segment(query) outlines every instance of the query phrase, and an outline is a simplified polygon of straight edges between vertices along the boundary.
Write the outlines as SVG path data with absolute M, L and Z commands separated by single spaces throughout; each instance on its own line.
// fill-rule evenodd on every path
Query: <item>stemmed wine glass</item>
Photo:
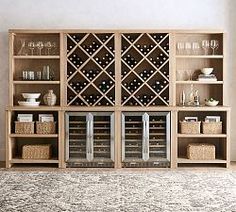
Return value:
M 212 54 L 214 55 L 215 54 L 215 50 L 219 47 L 219 43 L 218 40 L 211 40 L 210 42 L 210 46 L 212 49 Z
M 178 54 L 183 54 L 184 52 L 184 50 L 185 46 L 183 42 L 178 42 L 177 45 Z
M 28 43 L 28 47 L 31 51 L 31 55 L 34 55 L 34 51 L 35 47 L 36 47 L 35 42 L 31 41 Z
M 193 42 L 192 45 L 193 54 L 197 55 L 199 52 L 200 46 L 198 42 Z
M 208 50 L 210 46 L 209 40 L 202 40 L 202 47 L 204 50 L 205 51 L 205 55 L 207 55 Z
M 192 46 L 190 42 L 185 42 L 185 50 L 187 55 L 191 54 L 191 52 Z
M 52 47 L 52 43 L 49 41 L 47 41 L 47 43 L 46 41 L 44 45 L 47 50 L 47 54 L 50 55 L 50 50 Z
M 57 46 L 56 42 L 52 42 L 52 54 L 55 54 L 56 56 L 57 50 Z
M 36 45 L 39 50 L 39 55 L 41 55 L 42 51 L 42 50 L 44 47 L 44 45 L 42 41 L 38 41 Z

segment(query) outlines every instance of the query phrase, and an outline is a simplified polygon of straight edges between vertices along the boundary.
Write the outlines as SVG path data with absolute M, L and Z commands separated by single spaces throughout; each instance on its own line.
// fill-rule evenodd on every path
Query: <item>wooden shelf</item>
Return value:
M 51 163 L 55 164 L 59 163 L 59 160 L 55 159 L 44 160 L 40 159 L 41 160 L 26 159 L 14 158 L 10 160 L 11 163 L 16 164 L 22 164 L 26 163 L 29 164 L 34 163 L 41 164 L 39 163 L 46 164 L 53 164 Z
M 191 59 L 197 58 L 202 59 L 222 59 L 225 57 L 222 55 L 176 55 L 176 58 L 180 58 Z
M 177 158 L 177 163 L 182 164 L 182 163 L 185 164 L 201 164 L 199 163 L 204 164 L 212 164 L 210 163 L 214 164 L 218 164 L 220 163 L 224 164 L 228 162 L 225 160 L 220 159 L 210 160 L 192 160 L 185 158 Z
M 13 56 L 13 59 L 60 59 L 60 56 L 58 55 L 44 55 L 38 56 L 40 55 L 34 56 L 29 55 L 25 56 Z
M 10 134 L 9 136 L 13 138 L 56 138 L 60 135 L 56 134 Z
M 18 106 L 10 106 L 6 108 L 8 109 L 6 110 L 19 111 L 17 110 L 22 111 L 57 111 L 61 110 L 61 107 L 59 106 L 40 106 L 34 107 Z
M 177 137 L 180 138 L 227 138 L 227 134 L 177 134 Z
M 60 82 L 61 81 L 35 81 L 37 80 L 33 81 L 23 81 L 17 80 L 19 81 L 13 81 L 14 84 L 23 84 L 21 85 L 30 84 L 58 84 L 59 86 Z
M 176 81 L 176 84 L 223 84 L 223 81 Z

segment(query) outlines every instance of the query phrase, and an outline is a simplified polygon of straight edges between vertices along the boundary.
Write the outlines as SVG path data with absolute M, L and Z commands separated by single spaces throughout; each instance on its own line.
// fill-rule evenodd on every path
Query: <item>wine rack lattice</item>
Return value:
M 122 50 L 121 48 L 122 56 L 122 105 L 133 106 L 135 105 L 142 106 L 169 105 L 169 34 L 163 33 L 126 33 L 122 35 Z
M 67 34 L 67 105 L 88 106 L 113 106 L 115 102 L 115 81 L 114 40 L 114 33 L 87 33 L 78 33 L 76 34 Z

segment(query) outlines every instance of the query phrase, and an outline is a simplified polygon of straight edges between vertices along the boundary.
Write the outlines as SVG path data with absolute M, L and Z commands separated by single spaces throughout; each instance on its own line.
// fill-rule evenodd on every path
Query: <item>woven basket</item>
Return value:
M 23 122 L 15 121 L 15 133 L 18 134 L 34 134 L 34 122 Z
M 38 145 L 24 145 L 22 148 L 22 158 L 25 159 L 50 159 L 51 157 L 51 144 L 42 144 Z
M 222 134 L 222 122 L 202 122 L 203 134 Z
M 55 134 L 56 124 L 55 122 L 36 122 L 36 133 L 39 134 Z
M 193 160 L 214 160 L 215 158 L 215 146 L 213 144 L 201 143 L 189 143 L 187 147 L 187 158 Z
M 181 133 L 184 134 L 200 134 L 200 126 L 201 122 L 200 121 L 196 122 L 186 122 L 180 121 L 181 129 Z

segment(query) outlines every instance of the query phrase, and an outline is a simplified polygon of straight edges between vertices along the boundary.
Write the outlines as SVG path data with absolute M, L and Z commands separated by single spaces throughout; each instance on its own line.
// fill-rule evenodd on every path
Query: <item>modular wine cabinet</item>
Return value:
M 66 157 L 67 167 L 107 167 L 111 168 L 114 167 L 114 114 L 109 112 L 89 112 L 85 113 L 81 112 L 67 112 L 66 115 Z
M 33 166 L 38 164 L 48 166 L 90 168 L 158 168 L 165 167 L 176 168 L 182 166 L 186 167 L 211 166 L 229 167 L 230 161 L 230 108 L 225 100 L 227 94 L 226 67 L 227 56 L 225 33 L 220 30 L 149 30 L 111 29 L 107 30 L 69 29 L 14 29 L 9 31 L 9 107 L 7 107 L 6 148 L 6 167 L 19 166 L 29 163 Z M 58 128 L 55 134 L 18 134 L 14 132 L 14 123 L 17 114 L 33 113 L 36 119 L 37 114 L 51 113 L 51 110 L 54 115 Z M 223 129 L 222 134 L 182 134 L 178 124 L 187 117 L 198 117 L 201 122 L 209 115 L 222 117 Z M 26 160 L 21 157 L 21 143 L 30 144 L 42 144 L 44 140 L 53 145 L 53 157 L 48 160 Z M 188 158 L 186 153 L 188 144 L 198 142 L 212 143 L 216 146 L 216 160 L 192 160 Z M 23 100 L 22 93 L 41 93 L 38 107 L 20 106 L 18 102 Z M 44 104 L 43 97 L 49 90 L 53 90 L 57 98 L 56 105 L 50 106 Z M 201 72 L 202 68 L 214 68 L 210 78 L 202 76 Z M 214 107 L 207 106 L 205 100 L 212 98 L 219 101 L 218 105 Z M 50 77 L 41 77 L 45 66 L 50 68 Z
M 170 112 L 123 112 L 122 115 L 122 163 L 123 167 L 170 167 Z

